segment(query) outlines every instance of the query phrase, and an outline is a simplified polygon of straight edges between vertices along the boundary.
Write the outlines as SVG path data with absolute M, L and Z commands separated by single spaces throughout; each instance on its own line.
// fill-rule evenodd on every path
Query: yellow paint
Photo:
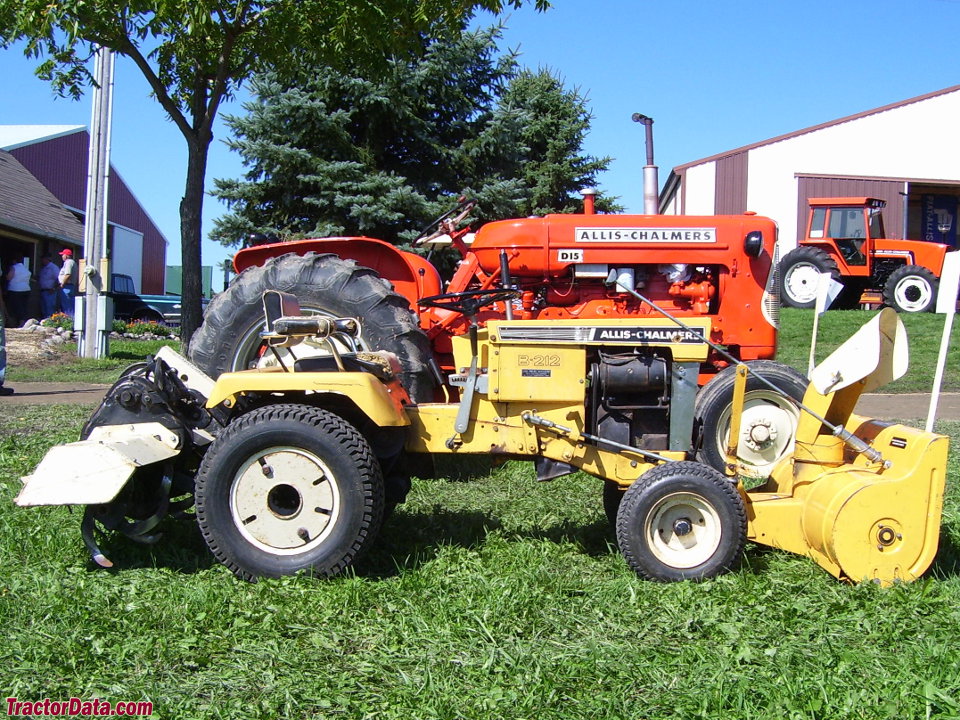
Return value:
M 909 582 L 921 576 L 931 564 L 937 551 L 946 475 L 947 437 L 900 425 L 891 425 L 850 415 L 845 426 L 881 452 L 889 467 L 870 461 L 846 447 L 834 436 L 823 434 L 824 425 L 805 413 L 800 423 L 796 453 L 776 467 L 769 482 L 756 490 L 743 493 L 748 513 L 748 537 L 759 543 L 808 556 L 836 577 L 854 582 L 875 581 L 885 586 L 898 581 Z M 832 422 L 840 419 L 855 403 L 860 390 L 847 388 L 833 395 L 821 396 L 811 389 L 803 401 Z
M 272 372 L 260 370 L 249 370 L 222 374 L 217 380 L 207 403 L 207 408 L 213 408 L 225 401 L 235 404 L 237 395 L 254 392 L 271 394 L 276 393 L 307 392 L 340 395 L 348 397 L 379 426 L 393 427 L 410 425 L 402 401 L 407 396 L 399 387 L 395 391 L 369 373 L 357 372 Z

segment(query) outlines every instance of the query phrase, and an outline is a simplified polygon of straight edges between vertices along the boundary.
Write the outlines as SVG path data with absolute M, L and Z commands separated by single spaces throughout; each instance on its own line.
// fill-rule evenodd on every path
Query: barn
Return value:
M 674 167 L 660 194 L 660 211 L 669 214 L 737 214 L 749 210 L 771 217 L 778 223 L 783 252 L 795 246 L 805 229 L 808 199 L 820 197 L 874 197 L 886 201 L 884 213 L 887 236 L 957 244 L 957 212 L 960 193 L 960 138 L 954 128 L 960 113 L 960 85 L 958 85 L 768 139 Z
M 85 126 L 27 125 L 0 125 L 0 262 L 5 270 L 13 254 L 25 254 L 34 277 L 41 257 L 46 253 L 56 257 L 60 249 L 71 248 L 75 258 L 83 258 L 83 219 L 85 215 L 89 134 Z M 108 195 L 108 226 L 106 255 L 110 260 L 112 272 L 131 276 L 141 293 L 164 294 L 167 241 L 115 168 L 111 165 Z

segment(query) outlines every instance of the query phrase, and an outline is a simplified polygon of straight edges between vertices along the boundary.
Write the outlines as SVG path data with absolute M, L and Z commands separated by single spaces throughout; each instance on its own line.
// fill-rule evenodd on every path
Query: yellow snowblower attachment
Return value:
M 902 323 L 894 311 L 886 308 L 815 369 L 805 396 L 793 454 L 778 465 L 764 486 L 745 492 L 749 540 L 808 556 L 837 578 L 853 582 L 872 581 L 885 585 L 915 580 L 930 566 L 937 552 L 945 482 L 948 444 L 947 437 L 897 424 L 860 417 L 853 412 L 860 395 L 904 375 L 907 367 L 906 335 Z

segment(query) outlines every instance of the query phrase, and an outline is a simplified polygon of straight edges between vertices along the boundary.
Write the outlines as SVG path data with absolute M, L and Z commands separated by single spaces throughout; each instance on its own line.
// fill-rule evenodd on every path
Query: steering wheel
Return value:
M 418 304 L 422 306 L 449 310 L 460 313 L 470 318 L 476 315 L 479 309 L 488 305 L 512 300 L 520 296 L 520 291 L 513 289 L 491 288 L 487 289 L 466 290 L 461 292 L 440 294 L 419 299 Z
M 413 246 L 421 245 L 435 238 L 453 231 L 466 218 L 476 205 L 475 201 L 461 197 L 457 205 L 430 223 L 421 230 L 420 237 L 413 241 Z M 432 233 L 427 234 L 431 229 L 437 227 Z

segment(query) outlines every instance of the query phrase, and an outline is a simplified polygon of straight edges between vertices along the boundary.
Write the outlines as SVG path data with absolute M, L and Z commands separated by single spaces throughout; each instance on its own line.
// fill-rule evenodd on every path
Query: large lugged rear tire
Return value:
M 643 578 L 660 581 L 699 580 L 708 579 L 729 571 L 739 562 L 745 541 L 747 525 L 744 504 L 734 484 L 711 468 L 692 462 L 673 462 L 660 465 L 646 472 L 625 491 L 618 513 L 616 527 L 618 545 L 628 564 Z
M 381 526 L 384 508 L 384 489 L 380 466 L 363 436 L 347 422 L 323 409 L 299 405 L 275 405 L 256 409 L 234 421 L 215 439 L 200 465 L 195 488 L 197 520 L 206 543 L 217 559 L 244 581 L 293 574 L 302 570 L 325 577 L 343 571 L 373 541 Z
M 430 351 L 429 342 L 419 326 L 408 302 L 372 270 L 334 255 L 309 253 L 303 256 L 291 253 L 270 260 L 262 266 L 247 269 L 222 293 L 211 302 L 205 313 L 204 322 L 191 339 L 187 356 L 206 373 L 215 378 L 223 372 L 246 369 L 260 362 L 263 350 L 259 336 L 264 324 L 262 301 L 263 292 L 271 288 L 296 295 L 304 313 L 357 318 L 361 324 L 360 344 L 367 350 L 386 350 L 396 354 L 402 367 L 401 380 L 414 402 L 432 400 L 434 381 L 429 367 Z
M 789 398 L 801 401 L 808 385 L 807 379 L 793 368 L 773 361 L 759 360 L 746 363 L 751 371 L 747 380 L 738 456 L 748 469 L 745 474 L 756 479 L 767 479 L 776 464 L 792 451 L 799 415 L 798 407 Z M 726 447 L 729 435 L 736 370 L 734 365 L 722 371 L 699 391 L 695 405 L 695 415 L 701 424 L 703 440 L 698 456 L 700 461 L 722 472 L 726 464 Z M 782 394 L 774 391 L 761 382 L 752 373 L 759 375 L 781 390 Z
M 813 308 L 815 304 L 820 273 L 829 273 L 835 281 L 842 282 L 836 261 L 830 255 L 819 248 L 801 246 L 789 251 L 780 263 L 781 291 L 781 301 L 788 306 L 798 308 Z

